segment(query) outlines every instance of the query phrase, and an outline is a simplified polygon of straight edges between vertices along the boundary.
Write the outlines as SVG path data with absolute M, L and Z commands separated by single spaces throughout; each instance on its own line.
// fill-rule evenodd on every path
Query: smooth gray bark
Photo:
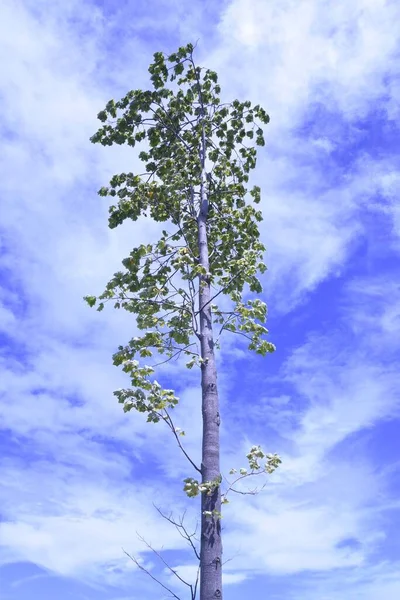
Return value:
M 201 368 L 202 404 L 203 437 L 202 442 L 202 482 L 213 481 L 220 476 L 219 402 L 217 384 L 217 375 L 212 324 L 211 293 L 210 281 L 208 275 L 201 275 L 200 280 L 199 305 L 200 319 L 200 336 L 201 356 L 204 361 Z M 215 510 L 221 513 L 221 493 L 219 484 L 210 496 L 202 492 L 201 499 L 201 512 L 200 579 L 200 600 L 213 600 L 222 598 L 222 547 L 220 518 L 214 516 L 206 518 L 202 512 Z M 201 155 L 202 172 L 200 190 L 200 209 L 198 219 L 198 238 L 200 263 L 209 273 L 209 252 L 207 234 L 208 202 L 207 178 L 205 168 L 205 141 L 203 132 Z

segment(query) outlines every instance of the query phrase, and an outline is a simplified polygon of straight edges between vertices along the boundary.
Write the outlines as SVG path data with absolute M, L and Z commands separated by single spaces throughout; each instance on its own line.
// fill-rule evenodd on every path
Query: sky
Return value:
M 278 347 L 275 354 L 262 358 L 241 352 L 230 337 L 218 358 L 221 405 L 222 469 L 244 466 L 246 450 L 254 443 L 281 455 L 283 463 L 259 496 L 236 496 L 223 513 L 224 599 L 265 598 L 272 600 L 397 600 L 400 596 L 400 435 L 400 343 L 400 204 L 399 118 L 400 114 L 400 4 L 392 0 L 222 0 L 155 0 L 150 3 L 139 0 L 3 0 L 0 9 L 0 448 L 0 600 L 32 600 L 55 597 L 61 600 L 158 600 L 168 596 L 126 557 L 124 549 L 169 586 L 175 585 L 172 576 L 138 538 L 139 533 L 183 576 L 193 576 L 193 557 L 178 534 L 155 511 L 153 503 L 177 516 L 187 509 L 187 526 L 195 524 L 198 506 L 182 494 L 182 478 L 192 475 L 166 429 L 146 422 L 134 413 L 124 414 L 111 392 L 128 384 L 124 374 L 112 365 L 112 354 L 136 330 L 132 317 L 111 309 L 98 313 L 85 306 L 82 296 L 99 293 L 133 246 L 156 239 L 157 229 L 149 220 L 108 230 L 107 200 L 96 195 L 113 174 L 138 167 L 136 151 L 123 147 L 102 148 L 88 140 L 98 127 L 96 116 L 108 100 L 149 85 L 147 68 L 155 51 L 173 52 L 181 45 L 198 40 L 197 62 L 218 72 L 224 100 L 248 99 L 265 107 L 271 119 L 252 180 L 262 187 L 262 238 L 267 248 L 263 298 L 269 306 L 269 339 Z M 175 418 L 186 433 L 187 451 L 198 458 L 201 433 L 198 375 L 173 366 L 162 372 L 165 381 L 173 381 L 181 401 Z M 188 592 L 174 587 L 184 600 Z

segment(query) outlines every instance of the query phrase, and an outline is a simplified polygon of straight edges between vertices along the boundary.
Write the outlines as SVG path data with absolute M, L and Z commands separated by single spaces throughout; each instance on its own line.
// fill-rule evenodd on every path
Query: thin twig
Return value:
M 162 587 L 167 591 L 177 600 L 181 600 L 181 598 L 175 594 L 172 590 L 165 585 L 158 579 L 152 575 L 150 571 L 149 571 L 139 563 L 135 557 L 130 555 L 130 554 L 123 549 L 122 549 L 125 554 L 129 558 L 135 563 L 137 567 L 147 574 L 149 577 L 155 581 Z
M 191 464 L 197 472 L 198 471 L 201 475 L 202 471 L 201 470 L 194 462 L 190 457 L 183 447 L 178 435 L 175 429 L 175 427 L 171 417 L 166 409 L 164 409 L 165 415 L 166 413 L 166 418 L 164 418 L 164 420 L 170 428 L 174 435 L 179 447 L 187 459 Z
M 192 540 L 196 534 L 197 528 L 193 534 L 189 534 L 186 528 L 183 523 L 184 523 L 184 519 L 186 512 L 186 510 L 183 515 L 178 524 L 172 517 L 172 512 L 169 517 L 161 511 L 162 510 L 153 503 L 153 505 L 161 516 L 166 520 L 175 526 L 180 535 L 189 542 L 197 559 L 200 560 L 200 555 L 195 545 Z
M 179 581 L 185 585 L 192 589 L 193 586 L 182 578 L 165 560 L 160 553 L 155 550 L 143 537 L 138 534 L 137 534 L 140 540 L 152 551 L 167 568 L 172 574 L 176 576 Z

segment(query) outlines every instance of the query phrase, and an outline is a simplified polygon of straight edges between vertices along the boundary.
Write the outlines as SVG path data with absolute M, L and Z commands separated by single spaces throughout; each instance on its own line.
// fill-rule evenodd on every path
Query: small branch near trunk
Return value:
M 191 595 L 191 600 L 195 600 L 196 596 L 196 593 L 198 577 L 196 577 L 196 581 L 194 585 L 190 584 L 177 573 L 177 571 L 172 568 L 157 550 L 154 549 L 150 543 L 149 543 L 141 536 L 136 532 L 139 539 L 146 545 L 149 550 L 151 550 L 164 565 L 181 583 L 189 587 Z M 144 572 L 149 576 L 167 591 L 177 600 L 181 600 L 181 598 L 170 589 L 157 578 L 152 575 L 150 571 L 141 565 L 136 558 L 128 553 L 123 549 L 123 551 L 136 565 L 140 569 Z
M 166 423 L 171 430 L 175 438 L 180 449 L 186 458 L 188 460 L 195 470 L 201 474 L 201 470 L 194 462 L 190 457 L 184 448 L 179 438 L 179 436 L 177 432 L 171 417 L 167 410 L 165 408 L 164 411 L 165 415 L 163 418 Z
M 200 560 L 200 555 L 194 543 L 193 544 L 193 539 L 198 541 L 196 537 L 197 529 L 197 525 L 194 532 L 190 534 L 185 527 L 184 522 L 186 511 L 184 511 L 183 516 L 179 518 L 179 522 L 175 521 L 175 520 L 172 516 L 172 511 L 169 516 L 162 512 L 160 508 L 153 504 L 153 505 L 161 516 L 166 520 L 175 526 L 177 530 L 182 537 L 187 540 L 191 547 L 196 557 L 196 559 Z
M 181 598 L 175 594 L 172 590 L 165 585 L 157 578 L 152 575 L 150 571 L 141 565 L 135 557 L 131 555 L 123 549 L 122 549 L 124 553 L 138 568 L 144 572 L 164 589 L 170 593 L 172 597 L 176 599 L 177 600 L 181 600 Z

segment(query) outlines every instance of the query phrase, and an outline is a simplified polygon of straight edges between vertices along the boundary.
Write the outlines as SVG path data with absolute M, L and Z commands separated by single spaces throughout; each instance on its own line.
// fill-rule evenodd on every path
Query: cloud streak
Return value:
M 225 555 L 237 557 L 225 566 L 230 599 L 235 600 L 267 579 L 284 597 L 335 600 L 344 596 L 370 600 L 378 594 L 388 600 L 398 598 L 398 552 L 389 540 L 397 521 L 395 456 L 383 468 L 379 453 L 370 449 L 385 443 L 385 426 L 398 420 L 399 382 L 397 373 L 399 314 L 396 268 L 399 248 L 398 159 L 393 149 L 399 111 L 398 65 L 400 8 L 385 0 L 356 0 L 352 3 L 232 0 L 218 6 L 197 2 L 171 3 L 162 23 L 143 4 L 100 7 L 89 2 L 4 2 L 0 36 L 2 86 L 1 171 L 0 341 L 1 497 L 0 561 L 5 564 L 23 561 L 97 587 L 107 600 L 124 595 L 134 581 L 155 594 L 124 559 L 121 546 L 143 557 L 156 572 L 163 573 L 135 539 L 135 529 L 170 552 L 172 563 L 189 576 L 194 568 L 179 538 L 157 517 L 148 499 L 184 509 L 180 480 L 189 472 L 167 432 L 121 412 L 111 393 L 126 380 L 109 362 L 113 350 L 135 333 L 132 320 L 116 311 L 91 312 L 81 302 L 82 295 L 99 292 L 132 247 L 154 236 L 158 228 L 145 222 L 108 232 L 106 208 L 94 192 L 115 172 L 137 168 L 137 161 L 127 149 L 108 150 L 91 146 L 87 140 L 96 129 L 96 114 L 110 97 L 120 96 L 130 87 L 146 86 L 146 68 L 155 50 L 170 49 L 200 34 L 199 62 L 218 70 L 226 99 L 245 96 L 266 107 L 272 118 L 254 179 L 263 187 L 263 237 L 268 247 L 265 293 L 271 312 L 270 330 L 280 353 L 264 362 L 244 358 L 232 338 L 222 356 L 220 377 L 223 407 L 224 468 L 241 465 L 247 445 L 259 442 L 284 456 L 283 466 L 270 480 L 265 493 L 245 503 L 239 495 L 226 510 Z M 177 424 L 187 431 L 188 450 L 197 454 L 201 425 L 193 419 L 199 400 L 195 378 L 177 366 L 162 375 L 178 381 L 182 405 L 176 413 Z M 195 519 L 196 506 L 191 504 L 189 517 Z

